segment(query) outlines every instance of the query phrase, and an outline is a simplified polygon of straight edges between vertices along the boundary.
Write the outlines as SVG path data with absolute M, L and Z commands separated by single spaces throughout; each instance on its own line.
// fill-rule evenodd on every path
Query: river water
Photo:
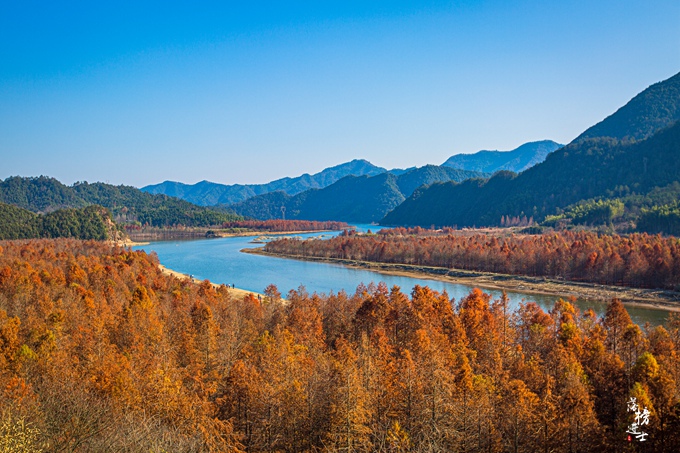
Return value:
M 192 275 L 198 279 L 207 279 L 215 283 L 233 284 L 238 288 L 261 293 L 272 282 L 284 296 L 289 291 L 304 286 L 309 293 L 326 293 L 344 291 L 352 295 L 359 284 L 385 282 L 389 288 L 398 285 L 407 295 L 415 285 L 427 286 L 436 291 L 447 291 L 449 297 L 458 301 L 472 290 L 471 286 L 439 281 L 431 279 L 396 276 L 362 269 L 350 268 L 336 264 L 304 261 L 242 253 L 241 249 L 263 246 L 251 242 L 255 237 L 231 237 L 213 239 L 153 242 L 133 249 L 156 253 L 164 266 L 179 272 Z M 669 313 L 661 310 L 632 307 L 627 307 L 629 313 L 635 322 L 641 325 L 648 321 L 653 325 L 663 324 Z M 545 310 L 551 309 L 557 297 L 551 296 L 508 292 L 511 309 L 516 309 L 523 301 L 534 301 Z M 599 315 L 604 314 L 605 304 L 597 301 L 579 300 L 576 304 L 580 309 L 591 308 Z M 501 291 L 481 288 L 495 299 L 501 297 Z M 313 233 L 295 236 L 303 237 L 316 236 L 329 233 Z M 376 226 L 357 225 L 360 232 Z

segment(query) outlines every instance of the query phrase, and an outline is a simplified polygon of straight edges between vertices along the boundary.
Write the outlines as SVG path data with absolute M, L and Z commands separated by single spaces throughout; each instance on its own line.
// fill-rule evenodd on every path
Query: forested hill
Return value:
M 548 154 L 563 146 L 553 141 L 548 140 L 526 143 L 511 151 L 481 151 L 471 154 L 458 154 L 451 157 L 441 165 L 465 170 L 478 171 L 488 173 L 494 173 L 498 171 L 505 170 L 511 171 L 519 173 L 541 162 L 543 162 Z
M 373 177 L 365 176 L 348 176 L 323 189 L 311 189 L 292 197 L 281 192 L 272 193 L 254 197 L 238 204 L 229 207 L 237 213 L 254 217 L 259 219 L 282 218 L 281 206 L 285 206 L 285 218 L 290 219 L 353 221 L 365 223 L 379 220 L 387 212 L 402 202 L 404 198 L 397 185 L 397 177 L 389 173 L 384 173 Z
M 664 187 L 680 180 L 680 122 L 646 140 L 634 143 L 622 142 L 608 138 L 589 139 L 573 143 L 549 155 L 545 162 L 518 175 L 510 172 L 500 172 L 487 180 L 479 179 L 456 183 L 436 184 L 416 192 L 402 204 L 385 216 L 381 223 L 388 225 L 402 225 L 477 226 L 500 225 L 502 216 L 528 216 L 540 221 L 547 215 L 555 214 L 556 210 L 585 199 L 627 195 L 632 193 L 645 194 L 657 187 Z
M 295 195 L 310 189 L 327 187 L 342 178 L 349 175 L 359 176 L 366 175 L 372 176 L 385 173 L 386 169 L 376 166 L 365 160 L 356 159 L 349 162 L 325 169 L 318 173 L 312 175 L 306 174 L 293 178 L 287 177 L 264 184 L 240 185 L 242 184 L 227 185 L 204 181 L 191 185 L 170 181 L 166 181 L 160 184 L 143 187 L 143 191 L 154 194 L 163 194 L 183 199 L 192 203 L 203 206 L 212 206 L 220 204 L 233 204 L 255 196 L 277 191 L 281 191 L 289 195 Z
M 678 75 L 664 82 L 652 86 L 600 124 L 617 125 L 616 135 L 622 137 L 639 137 L 642 131 L 652 130 L 656 124 L 670 124 L 645 140 L 639 141 L 605 137 L 588 138 L 583 135 L 568 145 L 548 155 L 545 161 L 517 175 L 510 172 L 500 172 L 488 180 L 472 180 L 457 184 L 436 184 L 418 191 L 384 218 L 380 223 L 388 225 L 420 225 L 477 226 L 500 225 L 503 216 L 520 217 L 525 215 L 539 221 L 563 208 L 583 200 L 646 194 L 656 188 L 662 188 L 680 180 L 680 126 L 671 120 L 680 102 L 677 92 Z M 669 94 L 655 106 L 652 101 L 659 92 Z M 668 112 L 654 116 L 645 112 Z M 591 128 L 587 134 L 595 133 L 598 129 Z M 637 122 L 628 122 L 628 118 L 637 118 Z M 604 126 L 598 130 L 605 132 Z
M 177 225 L 194 226 L 210 226 L 242 218 L 223 211 L 197 206 L 185 201 L 163 195 L 152 195 L 130 186 L 117 186 L 101 183 L 77 183 L 72 186 L 67 186 L 52 178 L 42 176 L 33 178 L 21 177 L 10 177 L 0 182 L 0 202 L 9 204 L 38 213 L 54 211 L 63 208 L 77 208 L 93 205 L 99 205 L 109 209 L 117 221 L 145 224 L 160 227 Z
M 115 228 L 108 211 L 99 206 L 90 206 L 83 208 L 71 208 L 61 209 L 45 214 L 40 215 L 16 206 L 0 203 L 0 240 L 17 239 L 52 238 L 67 238 L 100 240 L 111 239 Z
M 424 185 L 429 185 L 438 182 L 452 181 L 458 182 L 473 178 L 478 178 L 488 176 L 486 173 L 472 170 L 464 170 L 442 166 L 431 165 L 427 165 L 422 167 L 413 169 L 397 176 L 396 181 L 400 191 L 404 197 L 408 197 L 418 188 Z
M 280 218 L 282 214 L 281 207 L 285 206 L 286 218 L 292 219 L 349 221 L 366 223 L 380 220 L 388 212 L 399 204 L 418 187 L 438 181 L 459 181 L 484 175 L 483 173 L 460 170 L 451 168 L 428 165 L 396 176 L 390 172 L 374 176 L 348 176 L 323 189 L 312 189 L 292 197 L 282 192 L 276 192 L 254 197 L 243 202 L 228 206 L 241 215 L 263 219 Z
M 583 132 L 575 141 L 587 138 L 602 137 L 610 137 L 624 140 L 629 139 L 641 140 L 648 137 L 657 131 L 668 126 L 680 118 L 680 72 L 674 76 L 664 81 L 651 86 L 636 96 L 629 102 L 607 118 Z

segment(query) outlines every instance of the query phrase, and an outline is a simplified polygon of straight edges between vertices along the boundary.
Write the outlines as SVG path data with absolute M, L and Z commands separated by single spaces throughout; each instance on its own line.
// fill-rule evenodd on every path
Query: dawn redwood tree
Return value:
M 348 452 L 348 453 L 370 451 L 372 447 L 371 442 L 371 431 L 369 425 L 372 414 L 372 409 L 369 405 L 368 394 L 364 387 L 356 351 L 350 343 L 343 338 L 338 338 L 332 361 L 332 381 L 334 392 L 331 402 L 329 415 L 330 421 L 327 442 L 329 451 Z
M 454 304 L 446 294 L 418 286 L 408 295 L 381 285 L 361 285 L 354 294 L 308 295 L 302 288 L 283 299 L 274 287 L 267 288 L 263 301 L 253 295 L 238 298 L 224 286 L 180 280 L 160 273 L 156 257 L 95 242 L 58 240 L 2 242 L 0 249 L 0 443 L 15 427 L 23 425 L 33 447 L 47 451 L 252 451 L 413 451 L 621 451 L 629 447 L 624 433 L 632 418 L 625 405 L 633 395 L 652 412 L 647 449 L 674 452 L 680 448 L 679 383 L 680 318 L 672 314 L 664 327 L 636 327 L 619 301 L 610 303 L 602 320 L 590 309 L 580 313 L 570 301 L 558 300 L 548 314 L 532 302 L 510 311 L 504 298 L 494 301 L 478 289 Z M 648 236 L 649 247 L 639 247 L 638 238 L 598 238 L 579 233 L 536 238 L 497 238 L 469 234 L 456 248 L 446 236 L 427 238 L 419 237 L 374 237 L 361 248 L 351 243 L 356 234 L 345 235 L 347 253 L 370 253 L 384 241 L 383 253 L 408 253 L 433 244 L 429 259 L 448 259 L 455 253 L 472 265 L 499 265 L 494 253 L 479 252 L 488 246 L 527 260 L 527 268 L 549 268 L 551 246 L 576 268 L 585 269 L 588 256 L 595 252 L 612 268 L 611 253 L 621 240 L 623 261 L 638 247 L 641 259 L 662 258 L 656 272 L 663 272 L 665 240 Z M 531 247 L 518 241 L 537 241 Z
M 615 354 L 621 354 L 623 349 L 623 342 L 625 331 L 633 323 L 622 303 L 619 299 L 613 299 L 607 306 L 606 312 L 604 317 L 602 323 L 607 335 L 606 343 L 609 349 Z

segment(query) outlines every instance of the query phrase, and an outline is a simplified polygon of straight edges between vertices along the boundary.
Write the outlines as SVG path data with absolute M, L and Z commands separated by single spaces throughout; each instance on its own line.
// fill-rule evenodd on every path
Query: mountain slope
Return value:
M 472 154 L 458 154 L 451 157 L 441 165 L 460 169 L 490 173 L 494 173 L 501 170 L 507 170 L 519 173 L 545 160 L 546 156 L 550 153 L 563 146 L 555 142 L 548 140 L 526 143 L 511 151 L 482 151 Z
M 415 168 L 397 176 L 396 180 L 400 191 L 404 197 L 409 197 L 418 188 L 424 185 L 429 185 L 438 182 L 442 182 L 451 181 L 458 182 L 473 178 L 477 178 L 487 176 L 487 174 L 481 172 L 464 170 L 459 169 L 433 165 L 427 165 L 419 168 Z
M 262 220 L 279 219 L 283 218 L 282 207 L 286 208 L 294 196 L 289 195 L 282 191 L 272 192 L 255 196 L 243 201 L 228 206 L 229 209 L 245 217 Z M 286 213 L 285 218 L 290 219 L 295 218 Z M 308 220 L 303 217 L 302 219 Z
M 323 189 L 312 189 L 291 197 L 283 192 L 274 192 L 254 197 L 239 203 L 230 205 L 229 208 L 241 215 L 262 219 L 282 218 L 281 206 L 286 208 L 286 218 L 292 219 L 349 221 L 366 223 L 380 220 L 384 215 L 400 203 L 418 187 L 440 181 L 461 181 L 469 178 L 483 176 L 482 173 L 429 165 L 419 168 L 415 168 L 397 176 L 389 172 L 374 176 L 348 176 Z
M 487 180 L 470 180 L 460 184 L 446 183 L 419 190 L 382 220 L 382 224 L 480 226 L 499 225 L 502 216 L 527 216 L 539 220 L 581 200 L 648 193 L 654 189 L 672 184 L 680 179 L 680 123 L 676 122 L 641 141 L 621 141 L 615 138 L 603 137 L 588 138 L 583 136 L 564 147 L 548 155 L 545 161 L 517 175 L 509 172 L 501 172 Z M 631 112 L 677 111 L 680 97 L 673 98 L 671 103 L 666 97 L 657 106 L 645 102 L 645 109 L 638 108 L 642 99 L 654 99 L 658 93 L 673 93 L 678 82 L 678 75 L 667 81 L 649 88 L 651 94 L 643 92 L 601 124 L 617 125 L 616 134 L 622 137 L 637 137 L 642 131 L 651 130 L 655 124 L 665 124 L 673 116 L 669 114 L 655 116 L 635 115 Z M 599 129 L 590 128 L 588 134 L 607 130 L 603 126 Z M 634 115 L 640 122 L 627 122 Z
M 101 183 L 79 183 L 69 187 L 55 179 L 42 176 L 37 178 L 10 177 L 0 182 L 0 202 L 9 204 L 38 213 L 49 212 L 64 208 L 79 208 L 91 205 L 98 205 L 110 209 L 117 221 L 134 222 L 156 226 L 171 226 L 176 224 L 188 226 L 210 226 L 237 219 L 234 215 L 213 209 L 197 206 L 185 201 L 163 195 L 153 195 L 129 186 L 117 186 Z
M 378 167 L 365 160 L 356 159 L 336 166 L 327 168 L 318 173 L 312 175 L 306 174 L 293 178 L 287 177 L 264 184 L 242 185 L 238 184 L 227 185 L 204 181 L 191 185 L 169 181 L 144 187 L 140 190 L 154 194 L 163 194 L 182 199 L 201 206 L 212 206 L 220 204 L 233 204 L 247 199 L 251 197 L 277 191 L 282 191 L 290 195 L 295 195 L 309 189 L 327 187 L 345 176 L 352 175 L 358 176 L 367 175 L 371 176 L 387 172 L 384 168 Z
M 480 226 L 499 225 L 502 216 L 527 216 L 539 220 L 561 208 L 582 200 L 616 194 L 623 195 L 633 192 L 643 195 L 656 187 L 663 187 L 680 179 L 680 122 L 641 142 L 631 143 L 604 138 L 583 140 L 569 145 L 549 155 L 545 162 L 517 175 L 510 172 L 499 172 L 489 179 L 469 180 L 459 184 L 452 183 L 436 184 L 415 192 L 410 198 L 384 217 L 381 223 L 388 225 L 434 225 Z
M 384 215 L 403 201 L 404 197 L 397 186 L 397 177 L 387 172 L 373 177 L 365 176 L 348 176 L 323 189 L 313 189 L 300 194 L 292 199 L 287 210 L 287 217 L 311 220 L 327 220 L 348 221 L 368 223 L 380 220 Z
M 397 185 L 397 177 L 389 173 L 385 173 L 375 176 L 348 176 L 323 189 L 313 189 L 291 196 L 281 191 L 260 195 L 228 207 L 238 214 L 264 220 L 283 217 L 281 207 L 285 207 L 285 218 L 307 220 L 331 220 L 369 223 L 381 219 L 384 214 L 402 202 L 404 198 Z
M 620 139 L 633 139 L 640 140 L 648 137 L 657 131 L 668 126 L 680 118 L 680 72 L 674 76 L 664 81 L 654 84 L 633 98 L 629 102 L 607 118 L 583 132 L 575 141 L 587 138 L 602 137 L 608 137 Z

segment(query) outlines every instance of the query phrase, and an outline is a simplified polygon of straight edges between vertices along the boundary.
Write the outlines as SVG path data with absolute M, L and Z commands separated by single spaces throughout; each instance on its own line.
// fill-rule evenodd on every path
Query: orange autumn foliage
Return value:
M 265 297 L 234 298 L 225 286 L 216 288 L 207 282 L 196 284 L 161 274 L 155 256 L 98 243 L 68 240 L 2 242 L 0 253 L 0 413 L 15 426 L 25 426 L 35 447 L 47 451 L 299 452 L 372 451 L 386 452 L 465 451 L 621 451 L 626 448 L 625 430 L 630 421 L 625 402 L 633 394 L 650 407 L 648 447 L 655 451 L 677 451 L 680 446 L 680 317 L 671 316 L 665 327 L 643 328 L 633 325 L 620 301 L 612 301 L 601 320 L 590 311 L 582 313 L 568 301 L 558 300 L 548 313 L 529 301 L 513 312 L 505 299 L 495 300 L 478 289 L 457 302 L 426 287 L 415 287 L 410 295 L 384 285 L 360 286 L 355 294 L 309 295 L 302 287 L 282 299 L 275 286 L 268 286 Z
M 664 238 L 659 235 L 633 234 L 625 236 L 600 234 L 584 231 L 576 232 L 562 231 L 537 235 L 519 235 L 499 236 L 495 234 L 432 230 L 396 228 L 392 230 L 382 230 L 376 235 L 360 235 L 350 232 L 328 240 L 301 240 L 294 238 L 283 238 L 265 244 L 265 251 L 278 254 L 425 266 L 520 275 L 549 277 L 575 281 L 648 288 L 680 288 L 680 241 L 674 237 Z

